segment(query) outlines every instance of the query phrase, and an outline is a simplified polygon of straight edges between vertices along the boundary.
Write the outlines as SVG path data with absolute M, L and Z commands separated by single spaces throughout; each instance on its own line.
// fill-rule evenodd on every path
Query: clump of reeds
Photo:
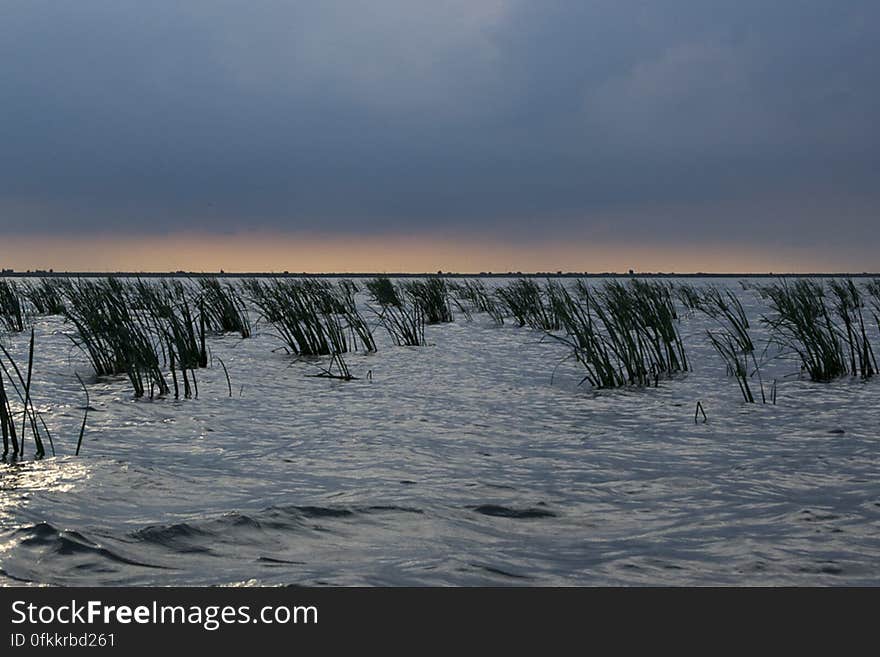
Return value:
M 26 324 L 26 316 L 22 301 L 22 296 L 18 286 L 14 281 L 0 279 L 0 327 L 11 332 L 23 332 Z
M 880 331 L 880 279 L 875 279 L 868 282 L 866 286 L 868 293 L 871 297 L 874 317 L 879 331 Z
M 735 377 L 745 401 L 754 404 L 755 398 L 750 385 L 751 376 L 757 375 L 759 383 L 762 403 L 767 401 L 757 359 L 755 346 L 749 333 L 750 325 L 741 303 L 735 294 L 729 290 L 722 291 L 714 287 L 710 287 L 701 294 L 694 307 L 718 322 L 719 326 L 718 330 L 708 330 L 707 334 L 714 348 L 725 361 L 729 373 Z
M 460 310 L 466 317 L 470 317 L 471 313 L 480 312 L 488 314 L 494 323 L 500 326 L 504 324 L 504 314 L 495 296 L 489 292 L 481 280 L 465 279 L 455 283 L 450 283 L 450 288 L 453 294 L 452 296 Z
M 3 444 L 2 461 L 16 461 L 25 458 L 27 438 L 30 431 L 33 447 L 33 459 L 42 459 L 46 454 L 46 442 L 51 451 L 52 457 L 56 455 L 53 437 L 42 415 L 36 408 L 33 400 L 32 385 L 34 378 L 35 344 L 35 333 L 32 328 L 27 355 L 27 368 L 23 372 L 6 348 L 0 344 L 0 434 Z M 75 454 L 80 452 L 88 414 L 88 393 L 86 390 L 87 400 L 83 421 L 80 430 Z
M 426 324 L 450 323 L 454 321 L 448 285 L 445 279 L 440 277 L 433 277 L 422 280 L 406 281 L 402 286 L 405 291 L 422 309 Z
M 127 292 L 125 284 L 114 278 L 99 280 L 67 281 L 64 286 L 65 306 L 65 317 L 76 327 L 78 335 L 70 338 L 88 357 L 97 375 L 101 376 L 125 374 L 133 386 L 135 397 L 142 397 L 148 390 L 151 397 L 157 392 L 162 396 L 170 391 L 162 370 L 156 342 L 150 330 L 150 323 L 145 313 L 150 312 L 150 303 L 160 304 L 160 300 L 139 299 L 145 307 L 138 311 L 137 306 Z M 153 293 L 144 288 L 142 292 L 145 297 Z
M 464 317 L 465 321 L 470 322 L 473 318 L 473 313 L 477 311 L 476 307 L 468 300 L 463 297 L 461 293 L 463 283 L 452 281 L 447 283 L 449 303 L 455 307 L 457 314 Z
M 181 281 L 161 281 L 158 285 L 139 280 L 127 288 L 133 306 L 141 309 L 139 318 L 149 327 L 155 350 L 161 355 L 164 364 L 170 367 L 175 398 L 179 398 L 180 391 L 176 371 L 180 369 L 185 398 L 199 396 L 195 369 L 208 367 L 205 315 L 200 302 L 198 313 L 192 306 L 195 301 L 191 298 L 190 291 Z
M 557 310 L 566 336 L 555 336 L 570 347 L 575 358 L 587 371 L 582 383 L 588 381 L 594 389 L 613 388 L 625 385 L 627 381 L 623 371 L 622 361 L 619 354 L 615 352 L 612 339 L 604 328 L 607 317 L 592 289 L 580 280 L 575 283 L 576 296 L 564 288 L 557 302 Z
M 33 376 L 35 335 L 32 328 L 29 345 L 27 370 L 24 375 L 8 351 L 0 344 L 0 350 L 6 358 L 8 364 L 0 358 L 0 431 L 3 441 L 3 461 L 11 454 L 12 459 L 22 458 L 25 453 L 25 446 L 28 428 L 30 429 L 34 445 L 34 458 L 39 459 L 45 456 L 43 437 L 47 437 L 54 456 L 54 446 L 51 435 L 41 415 L 36 411 L 31 394 L 31 387 Z M 21 426 L 19 431 L 16 425 L 17 412 L 10 397 L 10 390 L 16 394 L 21 408 Z
M 246 304 L 234 285 L 228 283 L 223 284 L 215 277 L 198 278 L 198 284 L 200 291 L 200 305 L 203 310 L 207 329 L 211 331 L 239 333 L 243 339 L 251 336 L 251 325 Z
M 561 328 L 560 322 L 554 311 L 551 295 L 555 289 L 554 284 L 548 283 L 547 288 L 543 290 L 540 285 L 531 279 L 521 278 L 507 285 L 497 288 L 495 292 L 510 314 L 521 327 L 527 325 L 533 329 L 548 331 L 557 330 Z
M 2 433 L 3 445 L 3 461 L 7 458 L 11 445 L 13 458 L 17 458 L 19 453 L 19 445 L 14 414 L 7 395 L 3 372 L 0 370 L 0 433 Z
M 267 282 L 254 281 L 248 286 L 254 303 L 260 311 L 262 318 L 273 325 L 279 337 L 291 353 L 307 356 L 330 355 L 360 350 L 375 351 L 375 344 L 370 328 L 356 306 L 353 287 L 347 284 L 337 285 L 315 279 L 274 279 Z
M 832 307 L 836 316 L 843 325 L 842 337 L 849 354 L 849 362 L 850 372 L 865 379 L 872 377 L 877 372 L 877 365 L 871 344 L 868 338 L 863 313 L 865 302 L 859 289 L 851 279 L 829 281 L 829 286 L 832 296 Z
M 701 292 L 699 288 L 689 283 L 681 283 L 676 287 L 675 292 L 676 296 L 686 310 L 692 312 L 699 309 L 701 302 Z
M 614 347 L 621 355 L 630 383 L 644 384 L 653 379 L 655 384 L 660 377 L 689 370 L 683 344 L 678 331 L 677 317 L 669 286 L 661 282 L 632 279 L 627 286 L 618 281 L 607 282 L 599 293 L 602 299 L 606 317 L 605 324 Z
M 551 290 L 551 302 L 565 332 L 565 336 L 554 336 L 571 346 L 575 358 L 588 370 L 584 379 L 597 388 L 611 388 L 626 385 L 657 385 L 659 379 L 688 369 L 688 363 L 677 325 L 677 318 L 669 285 L 635 279 L 626 284 L 613 280 L 595 290 L 582 281 L 575 282 L 574 295 L 561 284 Z
M 63 315 L 64 307 L 62 291 L 62 285 L 59 280 L 51 278 L 44 278 L 34 282 L 28 282 L 23 285 L 23 295 L 28 301 L 36 314 L 41 315 Z
M 804 370 L 812 381 L 826 382 L 848 374 L 846 351 L 839 332 L 833 321 L 827 305 L 823 285 L 811 280 L 799 279 L 792 282 L 784 281 L 759 288 L 761 295 L 768 300 L 775 315 L 762 318 L 772 331 L 772 340 L 797 354 Z
M 379 277 L 366 282 L 366 286 L 371 300 L 378 308 L 370 307 L 378 318 L 380 323 L 387 331 L 398 346 L 420 346 L 425 344 L 425 312 L 423 306 L 412 298 L 403 290 L 386 277 Z

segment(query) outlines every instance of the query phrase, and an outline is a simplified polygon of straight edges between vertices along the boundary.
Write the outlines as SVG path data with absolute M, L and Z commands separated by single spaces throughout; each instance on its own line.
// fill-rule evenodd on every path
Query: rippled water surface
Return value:
M 308 377 L 316 366 L 280 353 L 267 326 L 249 341 L 227 336 L 211 338 L 210 349 L 230 370 L 232 398 L 220 366 L 198 372 L 200 397 L 195 400 L 133 400 L 126 380 L 96 380 L 65 334 L 73 330 L 59 318 L 38 319 L 34 395 L 54 436 L 58 457 L 0 466 L 0 584 L 41 583 L 69 585 L 323 584 L 352 585 L 880 584 L 880 441 L 878 437 L 879 381 L 816 384 L 798 379 L 795 363 L 776 359 L 764 375 L 779 380 L 777 405 L 746 405 L 706 338 L 704 317 L 682 317 L 681 328 L 694 371 L 654 388 L 591 392 L 561 344 L 527 328 L 494 327 L 484 315 L 472 320 L 427 328 L 430 347 L 395 348 L 377 327 L 378 353 L 348 358 L 357 381 L 344 382 Z M 84 401 L 74 370 L 86 377 L 92 404 L 81 457 L 73 457 Z M 753 294 L 737 288 L 754 322 L 765 310 Z M 4 336 L 4 344 L 23 361 L 27 336 Z M 709 422 L 694 424 L 696 401 L 702 401 Z

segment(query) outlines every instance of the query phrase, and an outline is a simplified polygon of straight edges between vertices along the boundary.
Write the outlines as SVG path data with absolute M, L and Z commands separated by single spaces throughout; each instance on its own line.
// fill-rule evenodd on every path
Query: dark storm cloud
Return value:
M 249 227 L 292 231 L 498 233 L 526 237 L 537 234 L 708 239 L 758 231 L 755 240 L 818 239 L 832 223 L 836 242 L 876 243 L 880 99 L 875 73 L 880 56 L 880 4 L 866 1 L 821 2 L 810 0 L 683 1 L 505 2 L 498 0 L 323 2 L 81 0 L 74 3 L 8 0 L 0 8 L 0 228 L 15 232 L 134 232 L 208 228 L 221 232 Z

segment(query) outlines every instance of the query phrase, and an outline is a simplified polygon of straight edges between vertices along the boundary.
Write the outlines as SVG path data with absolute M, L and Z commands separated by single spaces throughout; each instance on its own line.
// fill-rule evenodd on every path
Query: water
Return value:
M 779 378 L 778 405 L 746 405 L 705 336 L 706 318 L 684 317 L 681 326 L 694 371 L 654 388 L 591 392 L 563 346 L 528 329 L 494 326 L 479 314 L 474 321 L 427 327 L 431 347 L 395 348 L 378 328 L 379 353 L 348 358 L 357 382 L 308 378 L 316 366 L 275 351 L 279 344 L 263 326 L 255 338 L 213 337 L 209 348 L 228 366 L 234 396 L 230 397 L 221 367 L 199 371 L 199 400 L 132 401 L 127 381 L 87 379 L 92 402 L 82 456 L 73 458 L 85 398 L 72 372 L 88 373 L 88 366 L 64 334 L 72 330 L 57 317 L 38 320 L 35 397 L 55 437 L 59 457 L 0 467 L 0 584 L 121 585 L 281 584 L 403 585 L 880 584 L 880 440 L 877 433 L 878 381 L 817 384 L 797 379 L 794 363 L 777 359 L 765 370 L 765 379 Z M 765 310 L 751 292 L 739 292 L 753 321 Z M 27 336 L 6 336 L 3 343 L 24 360 Z M 704 405 L 709 422 L 694 424 L 696 401 Z

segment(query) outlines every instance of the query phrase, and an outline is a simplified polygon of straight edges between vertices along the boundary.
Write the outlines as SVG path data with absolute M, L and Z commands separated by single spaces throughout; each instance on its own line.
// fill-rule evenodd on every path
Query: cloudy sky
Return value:
M 880 4 L 874 0 L 346 0 L 76 0 L 0 0 L 0 266 L 69 269 L 451 270 L 878 271 L 880 254 Z

